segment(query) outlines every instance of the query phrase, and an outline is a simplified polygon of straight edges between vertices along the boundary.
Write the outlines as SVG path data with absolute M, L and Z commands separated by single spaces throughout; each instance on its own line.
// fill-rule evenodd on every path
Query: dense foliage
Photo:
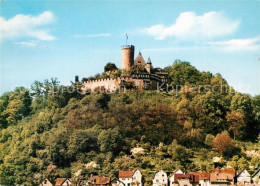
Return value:
M 77 77 L 75 82 L 70 86 L 63 86 L 55 79 L 47 80 L 43 83 L 35 81 L 30 91 L 23 88 L 18 88 L 11 92 L 6 93 L 0 97 L 0 184 L 18 184 L 37 185 L 45 176 L 51 180 L 60 177 L 71 177 L 75 179 L 85 179 L 91 174 L 96 174 L 110 176 L 117 176 L 117 170 L 137 168 L 141 170 L 148 186 L 151 180 L 155 170 L 162 169 L 169 172 L 178 167 L 185 171 L 210 170 L 215 166 L 211 158 L 222 155 L 222 161 L 218 162 L 220 166 L 229 165 L 237 169 L 246 167 L 257 168 L 260 158 L 245 155 L 247 150 L 259 150 L 259 144 L 258 140 L 260 121 L 260 96 L 252 96 L 235 92 L 219 74 L 213 75 L 208 72 L 201 72 L 186 62 L 176 61 L 172 66 L 164 69 L 169 72 L 171 83 L 176 86 L 169 92 L 147 91 L 132 91 L 121 93 L 107 94 L 101 93 L 82 95 L 80 91 L 80 83 Z M 220 91 L 220 85 L 226 85 L 226 91 Z M 138 153 L 131 152 L 134 148 L 138 149 Z M 198 88 L 193 85 L 205 85 Z

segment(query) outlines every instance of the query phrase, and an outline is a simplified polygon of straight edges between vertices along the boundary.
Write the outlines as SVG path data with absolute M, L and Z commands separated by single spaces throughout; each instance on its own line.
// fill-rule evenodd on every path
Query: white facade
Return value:
M 202 186 L 210 186 L 210 180 L 199 180 L 199 185 Z
M 61 186 L 69 186 L 73 184 L 71 183 L 70 180 L 67 179 L 65 182 L 63 182 Z
M 177 174 L 183 174 L 183 172 L 179 169 L 178 169 L 172 173 L 169 177 L 169 182 L 170 182 L 169 186 L 174 186 L 174 175 Z
M 44 179 L 42 183 L 41 182 L 40 186 L 53 186 L 53 185 L 47 178 L 45 179 Z
M 167 186 L 168 184 L 168 180 L 167 175 L 163 170 L 159 170 L 158 173 L 157 171 L 153 179 L 153 186 Z
M 249 183 L 250 183 L 250 175 L 247 170 L 243 169 L 238 175 L 237 178 L 237 182 L 242 184 Z
M 125 178 L 119 178 L 119 180 L 123 183 L 120 183 L 120 186 L 142 186 L 142 175 L 140 171 L 139 170 L 135 170 L 132 176 L 133 177 Z

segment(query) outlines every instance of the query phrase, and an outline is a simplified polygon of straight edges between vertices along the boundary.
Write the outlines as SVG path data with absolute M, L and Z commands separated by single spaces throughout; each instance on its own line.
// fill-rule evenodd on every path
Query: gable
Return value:
M 239 173 L 237 177 L 250 177 L 250 175 L 247 170 L 243 169 L 245 170 L 243 170 Z
M 139 170 L 135 170 L 134 175 L 133 173 L 133 177 L 136 176 L 134 177 L 138 176 L 142 176 L 141 172 Z
M 140 51 L 134 62 L 134 65 L 141 65 L 145 66 L 146 64 L 146 63 L 143 57 L 142 58 L 142 53 L 141 55 Z

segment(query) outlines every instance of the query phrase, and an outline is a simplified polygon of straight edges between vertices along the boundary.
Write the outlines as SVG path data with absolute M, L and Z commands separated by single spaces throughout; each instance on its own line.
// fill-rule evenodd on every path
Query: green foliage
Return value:
M 114 63 L 108 62 L 104 67 L 104 72 L 106 72 L 116 70 L 118 69 L 116 65 Z
M 245 150 L 258 150 L 260 143 L 254 143 L 259 135 L 260 109 L 260 101 L 259 96 L 253 97 L 245 94 L 228 92 L 221 93 L 221 87 L 214 85 L 223 84 L 230 90 L 226 82 L 219 74 L 213 75 L 208 72 L 200 72 L 187 62 L 176 61 L 173 66 L 165 68 L 170 74 L 171 83 L 175 84 L 184 85 L 177 95 L 161 93 L 154 91 L 129 91 L 125 93 L 103 94 L 102 93 L 82 95 L 80 91 L 81 83 L 78 79 L 69 86 L 61 86 L 56 78 L 42 82 L 35 81 L 31 88 L 31 94 L 26 88 L 18 88 L 11 92 L 5 94 L 0 97 L 0 183 L 7 185 L 38 185 L 43 176 L 52 179 L 59 177 L 73 177 L 74 182 L 91 174 L 97 174 L 107 176 L 116 176 L 118 170 L 124 170 L 137 168 L 141 170 L 148 185 L 151 184 L 151 180 L 155 171 L 162 169 L 170 172 L 177 168 L 181 168 L 184 172 L 200 170 L 210 171 L 213 167 L 212 158 L 222 154 L 227 164 L 239 169 L 248 165 L 257 167 L 259 159 L 246 156 Z M 215 86 L 217 91 L 198 91 L 193 88 L 191 84 Z M 144 148 L 144 155 L 132 155 L 131 150 L 134 146 Z M 112 74 L 103 73 L 97 77 L 108 77 Z M 243 142 L 231 140 L 230 135 Z

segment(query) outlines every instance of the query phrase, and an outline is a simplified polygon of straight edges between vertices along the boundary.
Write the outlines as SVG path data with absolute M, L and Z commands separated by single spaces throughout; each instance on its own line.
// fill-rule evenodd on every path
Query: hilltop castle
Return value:
M 91 91 L 92 92 L 100 90 L 105 90 L 109 92 L 113 92 L 123 88 L 146 90 L 156 90 L 159 88 L 165 87 L 168 81 L 168 73 L 160 71 L 155 71 L 157 70 L 152 67 L 152 63 L 150 57 L 148 58 L 147 63 L 144 59 L 140 51 L 134 61 L 135 46 L 131 45 L 126 45 L 121 47 L 122 53 L 122 69 L 121 76 L 117 78 L 98 79 L 94 80 L 89 80 L 84 82 L 82 87 L 83 91 L 87 92 Z

